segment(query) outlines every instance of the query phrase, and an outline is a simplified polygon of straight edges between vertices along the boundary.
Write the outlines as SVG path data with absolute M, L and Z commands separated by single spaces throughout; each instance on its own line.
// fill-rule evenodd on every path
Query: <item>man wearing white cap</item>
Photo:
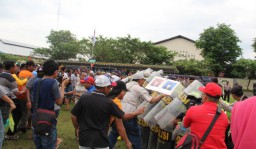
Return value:
M 79 149 L 92 149 L 92 148 L 96 149 L 100 148 L 101 149 L 109 149 L 109 144 L 107 134 L 111 115 L 112 115 L 120 119 L 124 116 L 124 112 L 118 108 L 118 106 L 111 100 L 106 97 L 112 89 L 112 84 L 110 80 L 107 76 L 101 75 L 95 80 L 96 91 L 87 94 L 83 94 L 71 112 L 72 113 L 71 118 L 76 131 L 79 138 Z M 126 145 L 128 149 L 131 144 L 127 138 Z
M 131 113 L 135 111 L 141 102 L 146 101 L 152 103 L 158 102 L 163 96 L 164 95 L 159 95 L 155 97 L 151 97 L 147 90 L 144 87 L 143 89 L 143 85 L 146 79 L 143 74 L 143 72 L 138 72 L 134 74 L 133 79 L 132 81 L 126 84 L 128 90 L 129 90 L 124 97 L 122 101 L 123 111 L 126 113 Z M 128 137 L 132 144 L 134 149 L 141 149 L 141 134 L 140 129 L 137 122 L 137 117 L 134 118 L 130 120 L 124 121 L 124 124 Z

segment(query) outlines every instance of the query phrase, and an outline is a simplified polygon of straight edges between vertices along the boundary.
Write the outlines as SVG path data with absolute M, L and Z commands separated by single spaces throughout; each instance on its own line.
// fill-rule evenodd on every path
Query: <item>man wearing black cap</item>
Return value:
M 114 148 L 116 142 L 119 135 L 123 138 L 124 141 L 129 141 L 128 137 L 127 136 L 126 131 L 123 124 L 122 120 L 115 117 L 115 118 L 112 117 L 110 122 L 110 126 L 112 124 L 112 129 L 109 135 L 109 137 L 110 149 Z M 113 88 L 108 96 L 111 99 L 113 99 L 113 101 L 122 111 L 122 106 L 121 101 L 128 90 L 127 91 L 126 85 L 124 82 L 119 80 L 120 81 L 116 81 L 116 84 L 118 84 L 114 87 Z M 125 113 L 125 115 L 123 117 L 124 120 L 132 119 L 138 115 L 143 113 L 145 108 L 144 107 L 142 108 L 136 110 L 136 111 L 129 113 Z M 111 123 L 113 122 L 114 120 L 114 123 Z
M 228 104 L 222 100 L 220 100 L 220 104 L 222 108 L 226 111 L 227 111 L 231 112 L 233 107 L 236 102 L 242 101 L 248 98 L 245 94 L 244 96 L 243 90 L 241 85 L 236 85 L 238 86 L 234 86 L 230 91 L 231 95 L 233 98 L 234 99 L 237 101 L 231 104 Z

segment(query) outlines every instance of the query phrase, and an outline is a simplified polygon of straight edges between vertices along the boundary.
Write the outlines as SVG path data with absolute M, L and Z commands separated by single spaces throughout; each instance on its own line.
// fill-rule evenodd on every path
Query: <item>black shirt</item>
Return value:
M 87 93 L 82 95 L 79 100 L 74 107 L 71 112 L 73 115 L 77 117 L 79 126 L 79 144 L 80 146 L 89 147 L 108 147 L 109 145 L 108 139 L 107 136 L 110 119 L 111 115 L 113 115 L 118 118 L 122 118 L 124 114 L 124 112 L 118 108 L 118 106 L 111 100 L 107 98 L 104 94 L 96 92 L 91 92 L 93 93 Z

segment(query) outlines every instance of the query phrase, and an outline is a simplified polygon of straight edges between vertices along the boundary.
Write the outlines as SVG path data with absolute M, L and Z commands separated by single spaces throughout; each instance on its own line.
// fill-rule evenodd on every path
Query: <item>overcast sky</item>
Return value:
M 0 39 L 4 39 L 34 45 L 47 47 L 46 38 L 49 34 L 51 29 L 56 30 L 69 30 L 79 38 L 88 37 L 93 35 L 94 27 L 96 30 L 96 35 L 102 35 L 106 37 L 123 37 L 129 34 L 135 38 L 139 38 L 143 41 L 149 41 L 156 42 L 179 35 L 182 35 L 196 41 L 203 30 L 212 26 L 216 27 L 218 23 L 224 23 L 230 25 L 241 41 L 240 46 L 243 50 L 243 57 L 252 59 L 255 55 L 251 46 L 256 35 L 256 0 L 165 0 L 77 0 L 0 0 Z

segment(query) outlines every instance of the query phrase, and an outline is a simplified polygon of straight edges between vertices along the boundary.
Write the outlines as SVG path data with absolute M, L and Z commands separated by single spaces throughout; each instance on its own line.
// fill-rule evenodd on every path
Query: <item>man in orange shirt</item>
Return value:
M 115 145 L 117 140 L 117 137 L 120 135 L 124 141 L 129 141 L 128 137 L 127 136 L 126 131 L 123 124 L 122 120 L 112 116 L 110 120 L 110 124 L 112 127 L 112 129 L 108 137 L 109 137 L 109 145 L 110 149 L 114 148 Z M 124 82 L 119 80 L 120 81 L 116 81 L 116 85 L 117 84 L 111 91 L 108 96 L 108 98 L 113 99 L 113 101 L 122 111 L 122 106 L 121 101 L 128 90 L 127 91 L 126 85 Z M 136 111 L 129 113 L 125 113 L 123 117 L 123 120 L 126 120 L 131 119 L 135 117 L 140 114 L 144 113 L 144 108 L 145 109 L 144 107 L 136 110 Z M 114 120 L 114 124 L 113 122 Z
M 26 107 L 27 102 L 26 93 L 16 97 L 19 99 L 19 103 L 21 115 L 20 121 L 18 125 L 18 129 L 22 131 L 22 132 L 26 132 L 26 127 L 28 122 L 29 114 L 30 116 L 29 110 L 31 109 L 27 109 L 27 105 Z M 21 70 L 19 74 L 19 78 L 22 79 L 29 79 L 33 77 L 34 76 L 32 72 L 34 71 L 35 67 L 35 63 L 32 61 L 27 61 L 26 64 L 26 69 Z M 25 85 L 19 86 L 18 85 L 19 90 L 23 90 L 21 89 L 26 88 L 26 84 Z M 30 121 L 29 123 L 31 123 Z

